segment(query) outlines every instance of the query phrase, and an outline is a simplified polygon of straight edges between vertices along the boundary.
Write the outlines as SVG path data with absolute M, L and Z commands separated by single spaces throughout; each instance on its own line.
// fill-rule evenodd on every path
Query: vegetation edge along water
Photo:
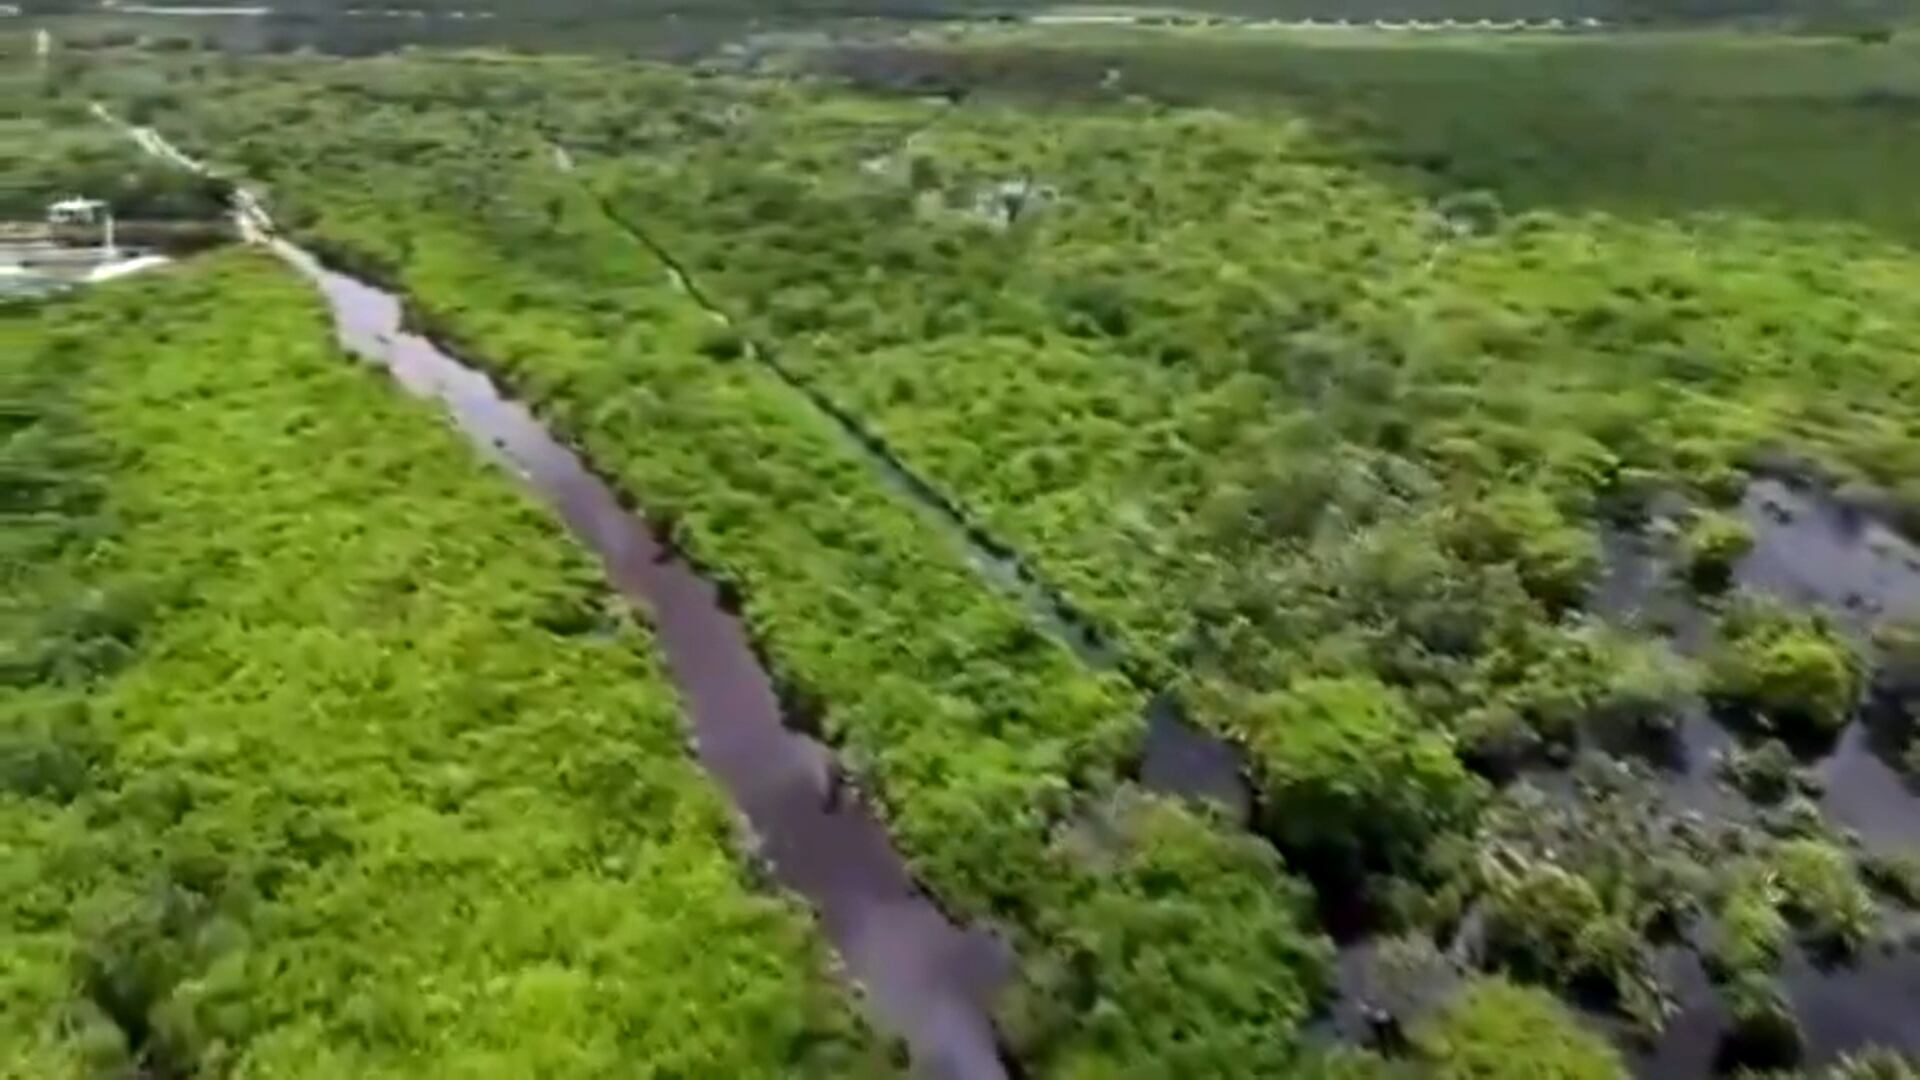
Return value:
M 770 1076 L 888 1072 L 887 1057 L 836 989 L 822 946 L 792 901 L 758 894 L 727 810 L 685 755 L 674 705 L 638 628 L 542 515 L 482 468 L 426 408 L 404 405 L 339 352 L 305 285 L 257 254 L 230 254 L 5 316 L 8 398 L 28 419 L 8 431 L 6 463 L 78 498 L 39 501 L 10 540 L 7 674 L 8 933 L 26 962 L 7 977 L 8 1075 L 56 1076 L 129 1063 L 164 1075 L 245 1065 L 272 1076 L 415 1075 L 415 1068 L 499 1070 L 568 1065 L 582 1075 L 636 1059 Z

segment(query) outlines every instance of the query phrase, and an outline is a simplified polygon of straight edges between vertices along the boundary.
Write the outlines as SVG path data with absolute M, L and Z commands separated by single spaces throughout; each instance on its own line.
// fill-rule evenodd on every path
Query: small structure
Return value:
M 46 215 L 47 222 L 54 227 L 99 224 L 103 227 L 102 252 L 105 259 L 112 260 L 117 257 L 114 220 L 110 206 L 102 200 L 79 197 L 71 197 L 49 204 Z
M 46 217 L 48 223 L 54 225 L 79 225 L 94 224 L 103 217 L 110 219 L 110 210 L 103 200 L 75 197 L 58 200 L 48 206 Z

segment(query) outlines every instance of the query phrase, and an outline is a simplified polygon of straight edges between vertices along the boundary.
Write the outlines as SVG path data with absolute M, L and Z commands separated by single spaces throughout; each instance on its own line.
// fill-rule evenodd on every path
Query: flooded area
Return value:
M 1749 483 L 1737 511 L 1754 536 L 1751 550 L 1734 566 L 1733 583 L 1738 588 L 1822 612 L 1871 656 L 1868 634 L 1879 620 L 1920 615 L 1920 549 L 1884 522 L 1817 487 L 1763 475 Z M 1870 946 L 1853 962 L 1823 966 L 1796 948 L 1781 973 L 1781 985 L 1803 1031 L 1803 1064 L 1822 1065 L 1868 1045 L 1920 1053 L 1920 958 L 1904 947 Z M 1802 759 L 1818 782 L 1821 816 L 1869 852 L 1920 851 L 1920 791 L 1903 773 L 1900 759 L 1910 734 L 1908 722 L 1866 701 L 1835 741 Z M 1610 531 L 1602 537 L 1607 570 L 1594 598 L 1603 616 L 1666 635 L 1680 652 L 1698 657 L 1713 645 L 1714 613 L 1681 584 L 1669 546 L 1651 529 L 1636 533 Z M 1728 1065 L 1722 1056 L 1731 1018 L 1693 949 L 1663 949 L 1660 974 L 1678 1009 L 1660 1037 L 1633 1054 L 1636 1071 L 1646 1078 L 1707 1075 Z M 1753 819 L 1757 810 L 1716 776 L 1719 762 L 1742 738 L 1717 721 L 1703 702 L 1688 710 L 1662 753 L 1643 753 L 1670 808 L 1719 820 Z
M 1829 1066 L 1848 1054 L 1872 1046 L 1912 1053 L 1920 1050 L 1920 1031 L 1916 1031 L 1915 1018 L 1920 1015 L 1920 966 L 1910 953 L 1872 949 L 1847 965 L 1823 967 L 1799 949 L 1791 949 L 1784 962 L 1779 981 L 1802 1029 L 1801 1066 Z M 1741 1064 L 1731 1058 L 1725 1039 L 1733 1018 L 1720 1000 L 1700 958 L 1690 949 L 1674 945 L 1661 951 L 1658 973 L 1680 1007 L 1659 1037 L 1649 1043 L 1622 1036 L 1636 1074 L 1649 1080 L 1707 1076 L 1731 1071 Z
M 313 256 L 280 240 L 272 247 L 322 290 L 345 348 L 387 369 L 408 392 L 443 403 L 459 427 L 489 455 L 517 473 L 601 559 L 613 584 L 646 615 L 664 652 L 667 669 L 692 720 L 698 756 L 739 807 L 776 879 L 810 901 L 881 1026 L 903 1037 L 921 1074 L 958 1080 L 1005 1077 L 989 1014 L 991 998 L 1011 972 L 1014 957 L 997 938 L 955 925 L 917 887 L 871 806 L 841 778 L 828 747 L 788 727 L 775 684 L 721 587 L 688 564 L 573 453 L 550 435 L 526 407 L 504 396 L 488 377 L 404 328 L 403 306 L 395 296 L 322 266 Z
M 1870 514 L 1810 488 L 1799 488 L 1777 478 L 1763 477 L 1749 485 L 1741 506 L 1742 515 L 1754 531 L 1755 547 L 1737 569 L 1740 584 L 1792 602 L 1819 606 L 1858 629 L 1876 617 L 1920 614 L 1920 549 Z
M 1246 752 L 1230 742 L 1197 727 L 1183 714 L 1173 696 L 1164 692 L 1155 696 L 1146 708 L 1147 732 L 1138 780 L 1148 790 L 1215 804 L 1224 810 L 1229 820 L 1242 825 L 1251 825 L 1255 816 L 1254 790 L 1249 780 Z
M 1763 475 L 1748 485 L 1738 512 L 1753 534 L 1753 547 L 1733 568 L 1736 587 L 1822 612 L 1871 654 L 1867 638 L 1876 620 L 1920 615 L 1920 548 L 1884 523 L 1818 489 Z M 1822 781 L 1821 808 L 1834 824 L 1857 832 L 1869 848 L 1920 847 L 1920 792 L 1900 771 L 1906 723 L 1862 706 L 1854 721 L 1811 761 L 1814 774 Z M 1680 582 L 1673 559 L 1646 535 L 1611 531 L 1602 536 L 1607 569 L 1596 595 L 1596 607 L 1604 616 L 1668 635 L 1680 652 L 1698 657 L 1712 646 L 1713 614 Z M 1661 769 L 1670 798 L 1691 809 L 1726 810 L 1713 770 L 1721 752 L 1736 740 L 1701 707 L 1685 715 L 1664 759 L 1648 754 Z

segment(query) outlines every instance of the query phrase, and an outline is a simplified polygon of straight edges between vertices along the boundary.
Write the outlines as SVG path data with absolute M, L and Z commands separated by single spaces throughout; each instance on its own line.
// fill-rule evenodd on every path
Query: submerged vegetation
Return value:
M 1030 1076 L 1618 1076 L 1685 1011 L 1723 1015 L 1723 1066 L 1776 1067 L 1855 1050 L 1795 1011 L 1799 969 L 1907 949 L 1897 919 L 1920 894 L 1911 854 L 1876 849 L 1829 813 L 1830 754 L 1899 757 L 1917 648 L 1899 587 L 1818 608 L 1778 570 L 1791 511 L 1754 492 L 1784 480 L 1886 531 L 1920 524 L 1918 226 L 1899 183 L 1911 151 L 1911 46 L 1694 35 L 1382 44 L 1374 38 L 1014 29 L 774 55 L 756 78 L 585 58 L 433 53 L 350 61 L 171 54 L 74 66 L 49 108 L 102 97 L 258 190 L 284 230 L 337 264 L 406 293 L 415 323 L 495 373 L 727 588 L 792 707 L 877 808 L 920 885 L 958 919 L 1000 933 L 1017 959 L 994 1016 L 1007 1054 Z M 263 265 L 227 256 L 172 280 L 21 316 L 19 461 L 4 492 L 45 526 L 0 538 L 31 602 L 6 668 L 25 696 L 0 765 L 35 839 L 33 882 L 78 872 L 74 927 L 49 899 L 9 924 L 36 943 L 33 1052 L 300 1074 L 401 1070 L 409 1054 L 472 1069 L 644 1059 L 659 1071 L 845 1075 L 890 1069 L 787 903 L 751 894 L 715 800 L 685 760 L 646 643 L 534 519 L 488 488 L 427 424 L 340 370 L 312 311 Z M 1251 819 L 1142 788 L 1150 701 L 1243 753 Z M 416 828 L 455 830 L 480 899 L 409 886 Z M 302 862 L 309 838 L 258 840 L 284 799 L 329 807 L 316 865 L 367 875 L 358 892 Z M 1414 986 L 1341 1003 L 1352 965 L 1331 942 L 1390 951 Z M 139 852 L 96 872 L 81 823 L 112 813 Z M 202 791 L 152 779 L 235 750 L 254 769 Z M 1345 1004 L 1362 1011 L 1368 1049 L 1326 1047 L 1309 1032 Z M 273 984 L 245 959 L 253 945 L 316 966 Z M 215 725 L 231 687 L 254 685 L 265 717 Z M 349 917 L 383 887 L 423 898 L 381 921 Z M 393 987 L 421 970 L 449 984 L 408 998 Z M 1705 989 L 1680 984 L 1671 958 L 1699 957 Z M 496 930 L 523 951 L 462 951 Z M 1905 1067 L 1862 1056 L 1836 1075 Z

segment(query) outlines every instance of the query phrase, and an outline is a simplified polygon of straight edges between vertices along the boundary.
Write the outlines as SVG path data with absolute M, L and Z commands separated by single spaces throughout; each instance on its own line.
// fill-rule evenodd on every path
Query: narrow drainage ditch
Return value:
M 1135 778 L 1149 791 L 1221 805 L 1236 823 L 1251 826 L 1255 817 L 1255 796 L 1245 752 L 1231 741 L 1191 722 L 1169 689 L 1151 684 L 1083 613 L 1041 579 L 1016 550 L 979 528 L 948 495 L 908 466 L 876 433 L 781 361 L 772 350 L 748 338 L 742 342 L 745 354 L 832 424 L 890 489 L 911 503 L 930 510 L 973 567 L 996 588 L 1014 598 L 1043 631 L 1063 643 L 1085 666 L 1100 672 L 1118 672 L 1150 697 L 1144 713 L 1146 731 Z M 670 281 L 719 323 L 734 328 L 735 319 L 705 291 L 672 252 L 644 229 L 619 212 L 607 198 L 582 181 L 581 188 L 609 220 L 664 265 Z M 563 172 L 573 171 L 574 156 L 549 138 L 549 145 Z
M 846 789 L 829 747 L 798 730 L 725 589 L 696 570 L 639 512 L 627 510 L 611 486 L 485 374 L 407 328 L 407 312 L 399 296 L 326 266 L 317 256 L 274 235 L 272 221 L 254 194 L 235 183 L 231 195 L 234 221 L 244 239 L 266 245 L 319 288 L 344 349 L 384 368 L 409 393 L 444 404 L 457 427 L 489 457 L 517 474 L 601 560 L 611 584 L 636 607 L 649 613 L 669 673 L 693 722 L 695 752 L 738 807 L 776 880 L 809 901 L 880 1026 L 903 1039 L 919 1073 L 942 1080 L 1003 1080 L 1016 1071 L 1002 1051 L 992 1020 L 992 1001 L 1015 969 L 1013 950 L 992 934 L 958 925 L 915 882 L 877 815 L 859 791 Z M 95 102 L 91 111 L 156 157 L 204 177 L 214 175 L 204 163 L 185 155 L 151 127 L 129 125 Z
M 910 469 L 883 440 L 762 346 L 748 340 L 745 353 L 830 420 L 895 491 L 934 512 L 974 565 L 1092 669 L 1120 672 L 1151 695 L 1137 780 L 1148 790 L 1216 803 L 1259 836 L 1257 797 L 1244 751 L 1233 742 L 1193 725 L 1169 691 L 1149 685 L 1064 597 L 1046 586 L 1016 552 L 974 525 L 942 491 Z M 1889 611 L 1920 613 L 1920 550 L 1884 527 L 1801 487 L 1763 476 L 1750 486 L 1741 508 L 1758 541 L 1736 575 L 1742 585 L 1796 602 L 1829 608 L 1858 630 L 1867 618 Z M 1805 1031 L 1805 1062 L 1830 1063 L 1847 1050 L 1871 1043 L 1920 1050 L 1908 1018 L 1920 981 L 1920 962 L 1910 953 L 1870 953 L 1845 966 L 1822 966 L 1795 949 L 1780 981 Z M 1819 771 L 1825 782 L 1824 809 L 1872 843 L 1890 845 L 1920 826 L 1920 802 L 1887 760 L 1888 755 L 1866 719 L 1852 723 Z M 1692 950 L 1675 948 L 1667 964 L 1678 1012 L 1651 1046 L 1622 1037 L 1639 1076 L 1706 1075 L 1722 1068 L 1728 1017 Z M 1371 945 L 1365 900 L 1315 878 L 1322 914 L 1340 946 L 1340 992 L 1318 1029 L 1321 1036 L 1364 1038 L 1360 1019 L 1370 995 L 1361 976 Z M 1711 763 L 1732 737 L 1700 709 L 1681 728 L 1681 767 L 1668 775 L 1669 795 L 1699 810 L 1719 806 Z M 1608 536 L 1609 579 L 1600 584 L 1595 609 L 1642 608 L 1663 571 L 1631 537 Z M 732 326 L 732 317 L 708 296 L 669 250 L 584 184 L 608 219 L 661 261 L 673 283 L 719 322 Z M 1709 627 L 1699 609 L 1668 606 L 1660 613 L 1674 621 L 1676 644 L 1685 652 L 1703 647 Z
M 405 328 L 405 307 L 395 295 L 324 266 L 314 255 L 280 239 L 269 241 L 274 251 L 320 288 L 344 348 L 388 370 L 407 392 L 443 403 L 460 429 L 496 461 L 515 472 L 600 559 L 619 593 L 652 616 L 651 625 L 692 723 L 698 756 L 741 810 L 777 881 L 809 900 L 881 1026 L 903 1037 L 921 1074 L 957 1080 L 1008 1076 L 990 1017 L 991 999 L 1012 972 L 1012 952 L 994 936 L 957 925 L 917 886 L 868 801 L 841 783 L 829 748 L 789 726 L 777 688 L 722 587 L 701 574 L 521 404 L 504 395 L 488 376 Z

